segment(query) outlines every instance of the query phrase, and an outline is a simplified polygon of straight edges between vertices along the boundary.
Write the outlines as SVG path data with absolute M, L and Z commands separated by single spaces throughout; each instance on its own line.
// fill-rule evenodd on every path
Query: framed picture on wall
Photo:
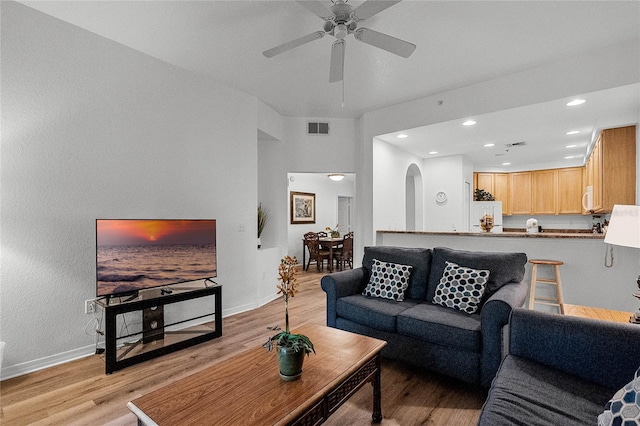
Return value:
M 297 192 L 290 192 L 290 200 L 291 224 L 316 224 L 316 213 L 315 194 L 313 193 Z

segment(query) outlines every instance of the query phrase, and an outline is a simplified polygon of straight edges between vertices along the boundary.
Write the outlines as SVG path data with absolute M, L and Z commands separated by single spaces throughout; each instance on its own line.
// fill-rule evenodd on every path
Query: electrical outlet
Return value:
M 95 313 L 96 309 L 96 303 L 94 299 L 90 299 L 85 301 L 85 314 L 91 314 Z

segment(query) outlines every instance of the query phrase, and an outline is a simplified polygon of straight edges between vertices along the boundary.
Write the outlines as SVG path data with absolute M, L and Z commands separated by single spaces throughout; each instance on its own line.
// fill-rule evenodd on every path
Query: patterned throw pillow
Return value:
M 382 262 L 377 259 L 373 259 L 371 275 L 369 282 L 361 295 L 384 298 L 403 302 L 405 290 L 408 288 L 410 275 L 413 267 L 408 265 L 404 265 L 387 262 Z
M 446 266 L 442 277 L 436 289 L 433 303 L 465 312 L 469 314 L 475 313 L 478 309 L 482 298 L 485 292 L 490 272 L 489 270 L 477 270 L 455 264 L 456 263 L 446 261 Z
M 598 426 L 623 425 L 640 425 L 640 367 L 635 373 L 632 381 L 616 392 L 609 402 L 605 406 L 605 411 L 598 416 Z

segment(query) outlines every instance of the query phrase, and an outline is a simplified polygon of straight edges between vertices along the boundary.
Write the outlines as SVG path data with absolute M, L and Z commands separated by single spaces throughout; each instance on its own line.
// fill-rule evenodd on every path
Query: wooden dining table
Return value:
M 329 272 L 332 272 L 333 264 L 333 253 L 335 248 L 339 248 L 344 242 L 344 237 L 320 237 L 319 240 L 323 248 L 329 248 Z
M 333 264 L 333 255 L 334 249 L 339 248 L 344 241 L 344 237 L 320 237 L 319 241 L 323 247 L 326 247 L 329 251 L 329 272 L 332 272 Z M 302 266 L 306 265 L 306 254 L 307 250 L 304 238 L 302 239 L 303 249 L 303 259 Z

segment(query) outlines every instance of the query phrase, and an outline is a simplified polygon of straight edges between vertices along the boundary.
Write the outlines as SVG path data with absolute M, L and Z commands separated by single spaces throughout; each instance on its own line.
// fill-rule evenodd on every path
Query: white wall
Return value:
M 269 207 L 273 217 L 265 231 L 264 247 L 278 246 L 282 248 L 284 253 L 297 256 L 302 262 L 302 235 L 309 230 L 319 231 L 327 226 L 334 226 L 337 219 L 337 195 L 355 196 L 355 182 L 347 180 L 337 183 L 329 180 L 326 175 L 333 172 L 348 173 L 353 174 L 356 167 L 356 149 L 357 131 L 356 120 L 312 117 L 283 117 L 282 141 L 259 141 L 259 200 Z M 316 193 L 316 200 L 318 211 L 316 225 L 289 225 L 289 191 L 309 192 Z M 307 135 L 307 125 L 308 121 L 317 122 L 329 122 L 330 135 Z M 293 184 L 288 178 L 291 173 L 297 178 Z M 359 221 L 358 217 L 354 214 L 354 221 Z M 322 176 L 313 176 L 318 172 Z
M 257 100 L 16 3 L 2 1 L 2 100 L 1 189 L 2 247 L 0 340 L 5 341 L 3 377 L 92 352 L 94 338 L 83 331 L 91 316 L 84 314 L 84 300 L 95 297 L 95 218 L 216 218 L 218 226 L 218 280 L 223 286 L 223 307 L 227 313 L 256 306 L 255 269 L 246 266 L 256 264 L 257 144 Z M 237 232 L 242 224 L 247 232 Z
M 424 230 L 435 232 L 468 231 L 468 225 L 464 211 L 465 207 L 465 191 L 464 182 L 469 180 L 469 161 L 463 156 L 450 156 L 446 157 L 424 160 L 423 173 L 424 184 L 425 216 Z M 437 203 L 434 196 L 440 191 L 447 193 L 447 201 L 443 203 Z
M 405 188 L 407 171 L 412 164 L 416 165 L 422 174 L 424 183 L 423 159 L 408 153 L 378 139 L 373 139 L 373 177 L 372 181 L 373 199 L 372 209 L 374 229 L 406 230 L 406 195 Z

